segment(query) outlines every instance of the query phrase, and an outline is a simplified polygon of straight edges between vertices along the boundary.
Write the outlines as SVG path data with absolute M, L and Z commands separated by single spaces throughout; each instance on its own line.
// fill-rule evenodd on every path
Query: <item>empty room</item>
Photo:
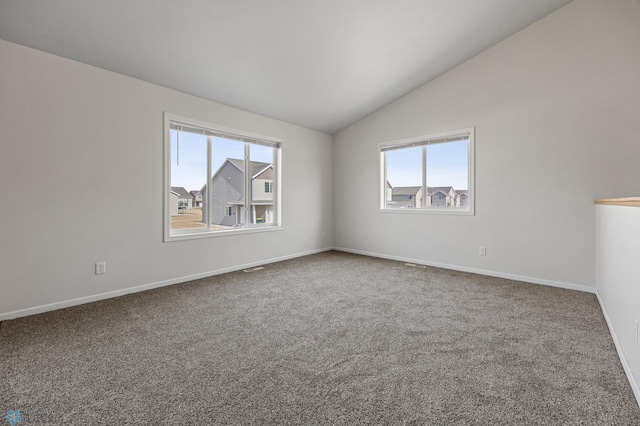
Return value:
M 631 127 L 640 117 L 640 0 L 490 0 L 166 1 L 0 0 L 0 312 L 0 423 L 13 425 L 94 424 L 401 424 L 422 425 L 557 424 L 640 425 L 640 138 Z

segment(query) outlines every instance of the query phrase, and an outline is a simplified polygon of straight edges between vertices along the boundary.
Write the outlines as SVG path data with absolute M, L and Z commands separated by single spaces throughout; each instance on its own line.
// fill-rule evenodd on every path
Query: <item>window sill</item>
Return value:
M 238 229 L 213 231 L 199 232 L 198 231 L 173 234 L 165 237 L 163 242 L 171 242 L 207 238 L 228 237 L 226 236 L 240 235 L 269 232 L 282 231 L 284 227 L 280 226 L 267 226 L 263 227 L 257 227 Z

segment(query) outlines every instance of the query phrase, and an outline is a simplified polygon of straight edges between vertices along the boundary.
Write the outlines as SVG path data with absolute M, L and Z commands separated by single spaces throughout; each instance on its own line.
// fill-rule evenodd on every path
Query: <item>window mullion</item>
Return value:
M 279 149 L 277 150 L 273 150 L 272 154 L 273 174 L 272 184 L 273 216 L 273 223 L 279 225 L 280 211 L 279 193 L 278 190 L 280 181 L 279 170 L 279 157 L 280 153 Z
M 247 142 L 244 143 L 244 147 L 245 175 L 244 173 L 245 183 L 244 181 L 245 187 L 245 227 L 249 227 L 253 218 L 251 208 L 251 200 L 252 196 L 251 189 L 251 175 L 250 146 L 251 145 Z
M 212 224 L 211 214 L 213 203 L 213 192 L 211 187 L 212 183 L 212 157 L 213 153 L 212 146 L 212 137 L 207 135 L 207 178 L 206 182 L 207 194 L 206 193 L 207 201 L 207 211 L 205 212 L 206 222 L 206 228 L 211 230 L 211 222 Z
M 428 189 L 427 186 L 427 145 L 422 146 L 422 192 L 423 190 L 421 208 L 426 208 L 427 196 Z
M 387 202 L 390 201 L 386 198 L 388 197 L 387 190 L 388 192 L 387 184 L 388 180 L 387 173 L 387 156 L 386 152 L 382 152 L 383 170 L 383 179 L 382 186 L 383 190 L 382 197 L 383 201 L 382 204 L 382 208 L 386 208 L 387 206 Z

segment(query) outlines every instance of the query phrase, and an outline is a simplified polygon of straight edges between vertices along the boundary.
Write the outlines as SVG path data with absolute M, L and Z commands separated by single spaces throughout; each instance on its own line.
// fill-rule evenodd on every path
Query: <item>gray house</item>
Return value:
M 184 187 L 171 187 L 171 192 L 178 194 L 178 206 L 179 210 L 190 209 L 194 206 L 192 205 L 193 197 Z
M 423 191 L 421 186 L 410 186 L 408 187 L 397 187 L 391 188 L 391 200 L 387 200 L 387 208 L 422 208 Z
M 192 197 L 192 203 L 194 208 L 201 208 L 202 206 L 202 195 L 201 191 L 199 191 L 193 190 L 189 192 Z
M 464 207 L 468 206 L 469 204 L 468 194 L 468 190 L 457 190 L 456 192 L 458 200 L 457 206 Z
M 170 194 L 170 215 L 173 216 L 178 216 L 180 211 L 179 206 L 180 200 L 180 196 L 177 192 L 171 191 Z
M 428 187 L 427 192 L 430 197 L 430 201 L 429 206 L 438 207 L 452 207 L 459 206 L 458 198 L 456 192 L 454 188 L 450 186 L 445 186 L 443 187 Z
M 211 180 L 211 188 L 213 196 L 211 206 L 208 205 L 207 184 L 201 189 L 202 199 L 202 219 L 205 223 L 207 214 L 210 214 L 212 224 L 228 227 L 244 225 L 245 217 L 245 179 L 244 160 L 239 159 L 227 158 L 213 176 Z M 274 223 L 274 205 L 273 201 L 274 187 L 274 173 L 272 164 L 252 161 L 250 165 L 251 180 L 250 211 L 249 219 L 251 224 L 268 223 Z
M 386 191 L 386 204 L 387 208 L 422 208 L 423 206 L 430 207 L 463 207 L 468 206 L 468 190 L 455 190 L 452 186 L 434 187 L 427 187 L 427 193 L 423 195 L 422 186 L 392 187 L 387 180 Z

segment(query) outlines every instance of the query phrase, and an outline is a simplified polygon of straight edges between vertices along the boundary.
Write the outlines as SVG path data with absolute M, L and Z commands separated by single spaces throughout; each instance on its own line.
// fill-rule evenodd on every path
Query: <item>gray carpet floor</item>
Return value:
M 104 425 L 133 424 L 321 424 L 344 425 L 373 424 L 440 425 L 640 425 L 640 410 L 624 373 L 596 298 L 591 294 L 433 268 L 412 268 L 396 262 L 337 252 L 328 252 L 272 264 L 257 272 L 236 272 L 1 323 L 0 328 L 0 414 L 19 409 L 23 420 L 18 426 L 40 424 Z

